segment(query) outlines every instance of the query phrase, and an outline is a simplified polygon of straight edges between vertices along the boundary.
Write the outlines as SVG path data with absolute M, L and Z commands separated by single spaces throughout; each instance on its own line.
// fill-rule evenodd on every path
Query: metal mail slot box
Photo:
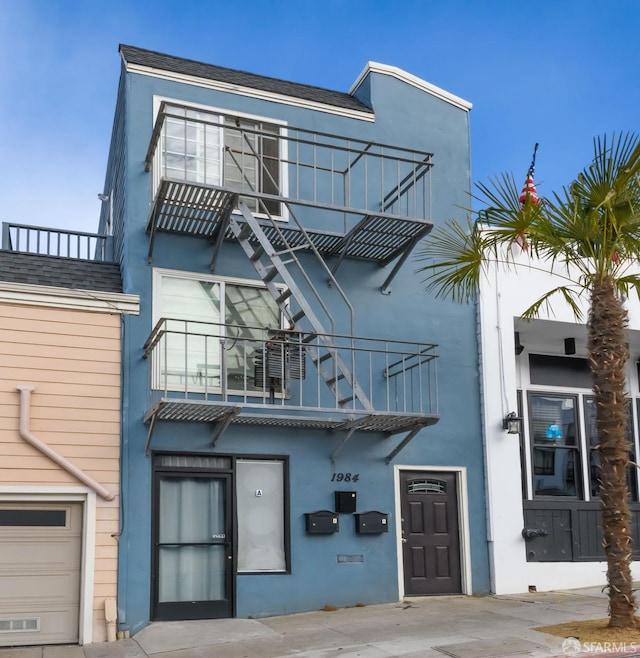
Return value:
M 331 534 L 339 532 L 339 525 L 338 514 L 327 510 L 322 510 L 305 514 L 306 522 L 306 532 L 309 534 Z
M 337 513 L 346 514 L 353 514 L 356 510 L 357 493 L 353 491 L 335 491 L 335 509 Z
M 354 515 L 355 521 L 355 530 L 357 534 L 380 534 L 388 532 L 388 514 L 376 511 L 369 511 Z

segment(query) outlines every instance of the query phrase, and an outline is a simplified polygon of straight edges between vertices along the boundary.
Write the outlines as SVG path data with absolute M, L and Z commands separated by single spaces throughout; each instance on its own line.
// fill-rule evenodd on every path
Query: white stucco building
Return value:
M 560 294 L 551 299 L 553 312 L 543 308 L 540 319 L 525 322 L 520 315 L 545 292 L 568 282 L 548 272 L 525 251 L 513 255 L 517 266 L 509 272 L 493 267 L 482 281 L 479 302 L 479 324 L 488 505 L 488 535 L 493 591 L 499 594 L 601 585 L 606 583 L 606 563 L 602 545 L 597 476 L 597 460 L 594 404 L 588 368 L 586 324 L 579 324 Z M 628 369 L 628 393 L 630 400 L 630 436 L 633 460 L 638 453 L 638 436 L 640 393 L 638 366 L 640 355 L 640 304 L 632 299 L 628 304 L 630 324 L 630 359 Z M 629 475 L 634 545 L 638 547 L 640 510 L 638 495 L 638 470 L 631 467 Z M 522 418 L 521 434 L 510 434 L 503 427 L 503 420 L 510 412 Z M 582 299 L 583 323 L 587 320 L 589 299 Z M 640 577 L 640 561 L 634 563 L 634 577 Z

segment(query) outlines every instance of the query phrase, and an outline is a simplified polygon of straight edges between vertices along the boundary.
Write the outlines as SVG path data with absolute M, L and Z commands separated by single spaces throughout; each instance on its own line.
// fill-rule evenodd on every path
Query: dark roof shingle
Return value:
M 256 89 L 342 108 L 368 113 L 372 113 L 371 109 L 349 94 L 318 87 L 263 76 L 243 71 L 221 67 L 121 44 L 119 49 L 125 61 L 129 63 L 201 78 L 219 81 L 234 85 Z
M 2 250 L 0 254 L 0 281 L 86 290 L 117 293 L 122 292 L 122 282 L 118 264 L 95 261 L 70 259 Z

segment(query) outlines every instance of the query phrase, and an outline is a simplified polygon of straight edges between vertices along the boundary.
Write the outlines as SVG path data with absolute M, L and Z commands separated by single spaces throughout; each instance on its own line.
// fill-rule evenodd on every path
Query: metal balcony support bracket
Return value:
M 385 459 L 385 463 L 388 465 L 410 442 L 427 423 L 420 423 L 415 426 L 409 432 L 405 437 L 396 447 Z
M 351 438 L 356 430 L 358 430 L 361 426 L 367 422 L 374 416 L 369 415 L 367 416 L 345 422 L 332 429 L 332 433 L 346 430 L 347 433 L 340 445 L 333 451 L 330 457 L 331 463 L 335 465 L 335 460 L 346 444 Z
M 153 414 L 150 419 L 148 432 L 147 433 L 147 438 L 145 446 L 145 456 L 149 456 L 150 450 L 150 446 L 155 426 L 157 418 L 157 414 Z
M 368 216 L 365 216 L 345 237 L 344 241 L 340 247 L 340 252 L 336 263 L 331 269 L 331 274 L 335 275 L 340 266 L 349 250 L 349 248 L 360 226 L 364 223 L 366 223 Z M 336 252 L 338 251 L 336 248 Z
M 241 406 L 230 406 L 220 407 L 204 404 L 200 401 L 191 407 L 181 405 L 179 400 L 161 400 L 145 417 L 145 423 L 149 423 L 145 448 L 145 455 L 148 456 L 157 420 L 166 421 L 201 422 L 217 423 L 212 439 L 212 446 L 215 447 L 216 443 L 231 423 L 243 411 Z
M 214 272 L 216 267 L 219 254 L 229 226 L 231 214 L 238 201 L 238 195 L 235 195 L 233 202 L 228 207 L 223 217 L 215 235 L 212 239 L 214 246 L 212 257 L 210 264 L 210 271 Z
M 335 275 L 346 256 L 371 260 L 376 260 L 381 267 L 385 267 L 392 262 L 397 259 L 392 270 L 385 280 L 381 288 L 382 294 L 389 294 L 389 286 L 415 247 L 433 228 L 433 223 L 422 220 L 419 221 L 380 215 L 368 214 L 363 217 L 345 236 L 341 243 L 335 247 L 330 255 L 339 257 L 331 270 L 331 274 Z
M 430 226 L 425 228 L 425 230 L 419 233 L 407 246 L 402 254 L 398 259 L 392 270 L 387 277 L 380 289 L 381 293 L 388 296 L 391 292 L 390 287 L 391 283 L 404 263 L 420 240 L 430 232 L 432 226 Z M 388 259 L 380 263 L 380 267 L 385 267 L 389 261 Z
M 241 407 L 230 407 L 225 414 L 218 422 L 214 434 L 213 434 L 211 446 L 215 448 L 217 442 L 237 415 L 241 413 L 242 409 Z

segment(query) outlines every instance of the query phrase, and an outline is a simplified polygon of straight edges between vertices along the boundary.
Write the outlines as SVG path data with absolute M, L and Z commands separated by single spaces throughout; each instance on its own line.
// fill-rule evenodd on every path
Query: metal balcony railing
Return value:
M 26 225 L 7 222 L 2 223 L 2 249 L 10 251 L 85 260 L 102 261 L 109 261 L 107 253 L 108 239 L 106 235 Z
M 344 232 L 349 231 L 348 215 L 385 215 L 423 220 L 431 218 L 430 172 L 433 159 L 433 153 L 294 127 L 240 119 L 219 113 L 202 111 L 172 103 L 161 102 L 145 160 L 146 171 L 153 165 L 157 186 L 162 178 L 197 184 L 207 184 L 260 195 L 270 214 L 280 214 L 279 199 L 291 203 L 345 212 Z
M 358 423 L 361 429 L 394 433 L 434 423 L 438 419 L 436 345 L 337 335 L 325 336 L 253 327 L 168 319 L 162 319 L 156 325 L 144 346 L 144 355 L 150 366 L 150 400 L 145 420 L 217 420 L 221 409 L 234 408 L 234 417 L 230 422 L 333 428 L 348 420 Z M 346 406 L 339 402 L 344 399 L 345 391 L 355 380 L 371 402 L 372 409 L 363 409 L 355 398 Z M 341 374 L 336 364 L 336 353 L 349 370 L 352 379 Z

